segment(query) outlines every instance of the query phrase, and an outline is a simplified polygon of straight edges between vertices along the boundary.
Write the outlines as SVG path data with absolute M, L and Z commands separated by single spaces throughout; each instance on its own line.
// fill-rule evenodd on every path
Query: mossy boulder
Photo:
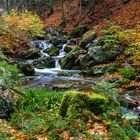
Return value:
M 90 33 L 86 33 L 83 35 L 83 39 L 80 43 L 79 47 L 83 49 L 87 49 L 88 48 L 87 45 L 94 40 L 95 40 L 96 36 L 96 33 L 94 32 L 88 32 Z
M 17 58 L 26 59 L 35 59 L 41 57 L 40 51 L 39 50 L 35 48 L 31 48 L 31 49 L 24 51 L 19 52 L 16 56 Z
M 33 62 L 33 66 L 39 69 L 42 69 L 47 67 L 48 68 L 54 68 L 55 66 L 55 60 L 53 58 L 46 56 L 44 57 L 42 57 L 38 59 Z
M 64 49 L 65 52 L 68 53 L 77 46 L 73 45 L 67 45 Z
M 61 63 L 61 68 L 66 69 L 79 69 L 77 70 L 81 69 L 80 64 L 78 59 L 78 55 L 79 57 L 81 53 L 82 55 L 82 50 L 78 47 L 74 48 L 71 52 L 70 50 L 70 54 L 69 52 L 68 54 L 65 58 L 64 56 L 64 60 L 63 58 L 61 62 L 60 65 Z
M 60 110 L 60 115 L 64 117 L 66 116 L 69 117 L 77 117 L 82 115 L 82 112 L 88 112 L 88 114 L 93 112 L 94 113 L 97 115 L 105 111 L 107 108 L 108 99 L 105 97 L 104 96 L 93 93 L 94 94 L 88 95 L 78 91 L 69 91 L 65 93 L 62 100 Z
M 88 28 L 85 26 L 80 26 L 75 28 L 69 33 L 68 37 L 69 35 L 69 38 L 81 37 L 84 33 L 88 31 Z
M 94 66 L 84 71 L 85 75 L 94 76 L 100 76 L 105 74 L 106 72 L 111 73 L 116 72 L 119 67 L 120 66 L 116 63 L 112 64 L 106 65 L 99 64 L 101 65 Z
M 25 75 L 30 76 L 34 75 L 35 73 L 35 72 L 34 68 L 32 64 L 29 64 L 25 62 L 19 62 L 17 66 Z
M 108 35 L 103 37 L 97 38 L 95 40 L 96 35 L 95 33 L 91 35 L 93 36 L 89 36 L 89 38 L 82 41 L 81 44 L 68 53 L 68 55 L 63 59 L 61 64 L 63 69 L 75 69 L 86 70 L 87 68 L 89 69 L 94 66 L 97 65 L 104 63 L 107 63 L 115 60 L 117 56 L 121 54 L 123 52 L 124 48 L 125 47 L 121 47 L 119 43 L 115 37 L 114 36 L 110 36 Z
M 9 117 L 11 113 L 13 113 L 15 105 L 15 100 L 13 95 L 7 87 L 1 77 L 0 80 L 0 119 L 3 118 L 1 119 Z
M 49 56 L 55 56 L 59 55 L 59 48 L 58 48 L 54 46 L 50 47 L 52 48 L 48 48 L 43 51 L 46 53 L 48 53 Z

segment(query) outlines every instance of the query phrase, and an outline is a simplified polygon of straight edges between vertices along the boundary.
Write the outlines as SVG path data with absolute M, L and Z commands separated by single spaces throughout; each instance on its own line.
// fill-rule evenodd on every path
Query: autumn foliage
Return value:
M 29 39 L 36 36 L 41 36 L 43 33 L 43 26 L 41 22 L 39 17 L 37 15 L 30 13 L 32 12 L 25 11 L 24 13 L 20 13 L 20 15 L 16 10 L 12 10 L 10 15 L 4 16 L 5 17 L 0 17 L 0 23 L 1 21 L 0 30 L 0 48 L 9 48 L 22 45 L 23 44 Z

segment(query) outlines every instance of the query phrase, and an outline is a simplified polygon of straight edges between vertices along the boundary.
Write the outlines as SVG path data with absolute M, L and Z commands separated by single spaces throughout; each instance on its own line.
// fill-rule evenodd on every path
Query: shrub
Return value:
M 136 30 L 132 30 L 131 33 L 131 40 L 129 46 L 129 47 L 126 51 L 127 54 L 130 54 L 130 57 L 133 62 L 133 65 L 138 66 L 139 68 L 140 64 L 140 56 L 139 58 L 140 54 L 140 26 L 139 24 L 136 28 Z
M 8 87 L 8 85 L 11 86 L 15 85 L 16 83 L 17 76 L 19 72 L 15 67 L 11 65 L 6 62 L 2 61 L 4 62 L 0 62 L 0 76 L 6 84 Z
M 17 46 L 24 44 L 27 40 L 28 39 L 33 37 L 40 36 L 43 34 L 43 26 L 38 16 L 34 14 L 34 16 L 31 12 L 25 11 L 25 12 L 20 14 L 15 10 L 13 10 L 10 15 L 4 16 L 5 17 L 0 17 L 0 23 L 1 21 L 0 30 L 1 35 L 0 42 L 0 48 L 6 47 L 7 48 Z
M 132 67 L 130 66 L 129 66 L 125 67 L 125 68 L 120 70 L 119 74 L 123 76 L 125 78 L 130 80 L 134 80 L 136 75 L 135 73 L 135 69 Z
M 46 92 L 45 90 L 41 89 L 28 89 L 24 91 L 22 96 L 19 101 L 18 100 L 17 107 L 20 109 L 27 110 L 33 112 L 49 109 L 53 108 L 53 107 L 57 106 L 56 104 L 61 101 L 61 99 L 63 95 L 63 93 L 61 92 L 50 91 Z

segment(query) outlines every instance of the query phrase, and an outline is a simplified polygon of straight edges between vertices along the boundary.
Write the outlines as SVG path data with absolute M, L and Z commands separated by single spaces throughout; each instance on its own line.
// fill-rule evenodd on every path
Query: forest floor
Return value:
M 65 11 L 66 25 L 65 30 L 68 31 L 72 29 L 74 27 L 80 25 L 86 25 L 91 28 L 95 26 L 95 25 L 102 26 L 104 23 L 104 19 L 107 19 L 111 21 L 116 24 L 128 29 L 133 29 L 137 24 L 140 20 L 140 4 L 139 0 L 132 0 L 126 4 L 123 4 L 122 0 L 106 0 L 108 1 L 103 0 L 98 1 L 92 11 L 86 6 L 82 8 L 82 14 L 80 14 L 80 10 L 78 5 L 78 1 L 76 0 L 72 0 L 74 1 L 66 1 L 65 4 Z M 61 23 L 61 2 L 58 0 L 54 5 L 54 13 L 50 16 L 48 16 L 48 12 L 47 10 L 45 15 L 44 17 L 44 23 L 46 27 L 58 27 Z

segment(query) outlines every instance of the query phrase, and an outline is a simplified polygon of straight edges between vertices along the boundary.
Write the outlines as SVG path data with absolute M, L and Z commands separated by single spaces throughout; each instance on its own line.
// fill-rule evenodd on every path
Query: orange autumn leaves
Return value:
M 38 16 L 30 12 L 26 11 L 23 13 L 19 13 L 15 10 L 12 10 L 11 14 L 3 17 L 0 17 L 0 23 L 1 21 L 0 30 L 0 48 L 8 48 L 16 46 L 19 46 L 23 44 L 29 39 L 36 36 L 41 36 L 43 33 L 43 25 L 40 20 Z

